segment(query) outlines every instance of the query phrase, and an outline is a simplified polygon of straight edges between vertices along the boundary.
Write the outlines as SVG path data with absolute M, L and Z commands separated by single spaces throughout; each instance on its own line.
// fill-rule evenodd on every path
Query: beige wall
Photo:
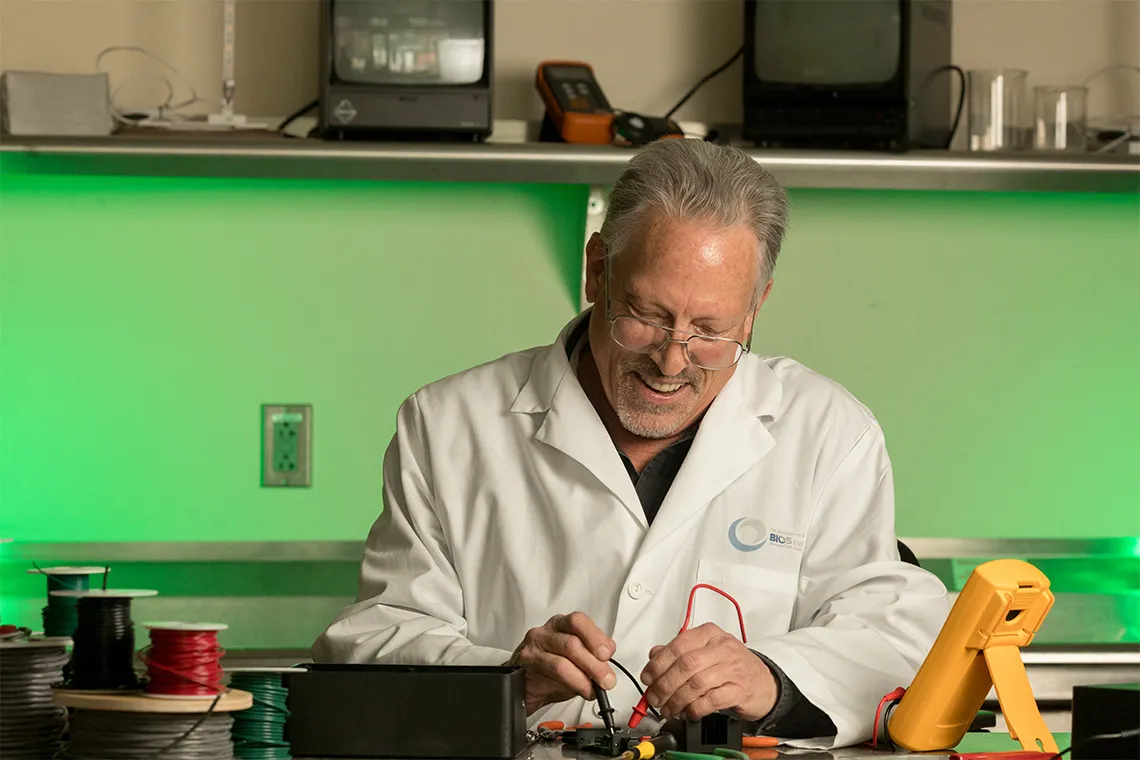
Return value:
M 726 58 L 741 42 L 741 8 L 739 0 L 499 0 L 497 4 L 496 117 L 537 119 L 541 113 L 532 85 L 535 63 L 542 58 L 572 58 L 590 61 L 612 102 L 626 109 L 661 114 L 700 76 Z M 216 111 L 220 95 L 221 3 L 216 0 L 0 0 L 0 68 L 76 72 L 92 70 L 97 52 L 112 45 L 139 45 L 169 61 L 191 81 L 204 101 L 198 112 Z M 964 67 L 1020 67 L 1031 71 L 1031 83 L 1076 83 L 1110 63 L 1140 64 L 1140 0 L 956 0 L 954 61 Z M 253 115 L 283 115 L 316 96 L 317 6 L 315 0 L 238 0 L 237 62 L 240 112 Z M 134 54 L 120 54 L 105 60 L 115 86 L 134 76 L 122 89 L 120 104 L 141 108 L 165 96 L 161 84 L 148 74 L 161 72 L 161 66 Z M 739 119 L 739 72 L 733 71 L 706 86 L 680 113 L 683 118 L 718 121 Z M 1092 115 L 1139 112 L 1140 75 L 1117 71 L 1093 83 Z

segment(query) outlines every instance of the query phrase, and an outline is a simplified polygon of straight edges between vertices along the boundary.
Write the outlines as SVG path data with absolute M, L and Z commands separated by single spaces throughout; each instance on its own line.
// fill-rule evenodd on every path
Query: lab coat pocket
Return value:
M 740 606 L 748 640 L 758 640 L 764 637 L 786 633 L 790 630 L 798 586 L 798 575 L 755 566 L 700 559 L 697 568 L 697 583 L 714 586 L 732 596 Z M 734 605 L 711 590 L 701 589 L 696 592 L 691 625 L 695 627 L 705 622 L 712 622 L 733 635 L 740 636 L 739 623 Z

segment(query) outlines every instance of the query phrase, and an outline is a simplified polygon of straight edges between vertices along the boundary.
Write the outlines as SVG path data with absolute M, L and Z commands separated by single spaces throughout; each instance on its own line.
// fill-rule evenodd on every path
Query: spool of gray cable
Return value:
M 60 748 L 66 723 L 66 710 L 53 704 L 52 686 L 63 682 L 63 669 L 68 663 L 67 645 L 71 642 L 67 638 L 31 639 L 22 637 L 0 640 L 0 756 L 7 760 L 33 760 L 55 757 Z
M 64 756 L 70 760 L 150 760 L 158 756 L 165 760 L 232 760 L 234 756 L 231 735 L 233 718 L 225 713 L 181 714 L 118 712 L 77 709 L 71 718 L 69 739 Z

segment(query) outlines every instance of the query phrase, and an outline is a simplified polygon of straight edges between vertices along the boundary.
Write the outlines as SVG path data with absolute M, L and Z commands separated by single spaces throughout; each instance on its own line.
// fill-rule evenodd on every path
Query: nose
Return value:
M 684 346 L 677 342 L 670 342 L 665 347 L 654 354 L 653 358 L 663 375 L 668 376 L 679 375 L 686 368 L 688 361 Z

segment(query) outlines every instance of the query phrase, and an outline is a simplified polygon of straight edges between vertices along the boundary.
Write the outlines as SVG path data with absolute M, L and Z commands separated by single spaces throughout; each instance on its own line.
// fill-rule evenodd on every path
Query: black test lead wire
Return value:
M 638 680 L 633 676 L 631 672 L 615 659 L 611 658 L 608 662 L 624 674 L 634 686 L 640 696 L 644 696 L 644 689 Z M 661 721 L 662 717 L 656 709 L 647 705 L 648 711 L 656 720 Z

